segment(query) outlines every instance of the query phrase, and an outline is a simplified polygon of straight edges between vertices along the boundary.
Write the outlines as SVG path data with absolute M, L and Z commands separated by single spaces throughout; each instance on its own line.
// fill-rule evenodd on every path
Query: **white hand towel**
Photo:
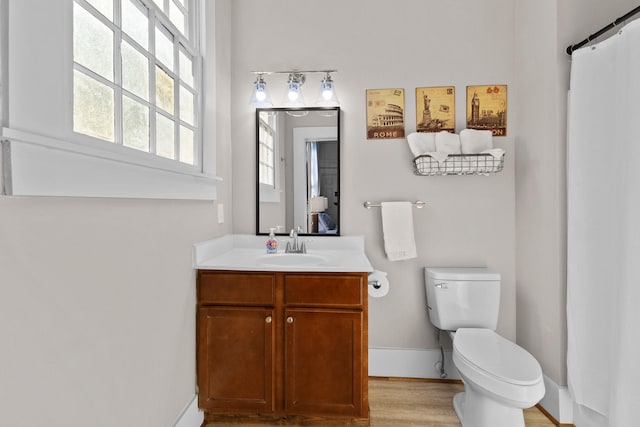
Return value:
M 416 258 L 417 254 L 414 233 L 412 213 L 412 204 L 409 202 L 383 202 L 381 205 L 383 234 L 385 251 L 389 260 L 394 261 Z
M 460 137 L 462 153 L 467 154 L 477 154 L 485 150 L 489 150 L 493 148 L 492 132 L 488 130 L 464 129 L 460 132 Z
M 440 152 L 444 152 L 448 154 L 461 154 L 461 149 L 460 136 L 456 134 L 445 131 L 440 132 L 436 133 L 435 140 L 436 150 L 434 151 Z
M 409 134 L 406 138 L 410 149 L 414 157 L 428 153 L 436 151 L 435 146 L 435 133 L 414 132 Z

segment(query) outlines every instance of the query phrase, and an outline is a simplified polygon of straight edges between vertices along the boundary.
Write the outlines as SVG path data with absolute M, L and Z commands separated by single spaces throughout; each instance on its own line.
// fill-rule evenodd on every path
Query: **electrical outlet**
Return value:
M 221 203 L 219 204 L 218 205 L 218 224 L 220 224 L 224 223 L 224 207 L 222 203 Z

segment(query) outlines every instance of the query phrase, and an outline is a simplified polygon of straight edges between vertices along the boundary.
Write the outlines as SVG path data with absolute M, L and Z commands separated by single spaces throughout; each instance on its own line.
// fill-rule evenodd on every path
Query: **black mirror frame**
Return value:
M 271 108 L 256 108 L 255 113 L 255 163 L 254 172 L 256 213 L 255 218 L 256 235 L 261 235 L 265 236 L 270 233 L 264 232 L 260 232 L 260 202 L 259 173 L 259 120 L 259 114 L 266 111 L 271 112 L 283 112 L 292 111 L 303 112 L 336 111 L 337 141 L 337 154 L 338 168 L 337 172 L 338 190 L 336 195 L 337 211 L 335 221 L 338 226 L 336 234 L 310 233 L 300 233 L 301 236 L 327 237 L 332 236 L 340 236 L 342 231 L 341 216 L 341 153 L 341 107 L 313 107 L 295 108 L 273 107 Z M 289 236 L 289 231 L 282 233 L 276 233 L 276 235 L 283 236 Z

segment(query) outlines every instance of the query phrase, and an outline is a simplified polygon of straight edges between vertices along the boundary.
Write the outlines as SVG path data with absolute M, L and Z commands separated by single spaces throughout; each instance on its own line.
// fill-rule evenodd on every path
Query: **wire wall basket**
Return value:
M 414 174 L 423 176 L 446 175 L 488 175 L 493 173 L 502 172 L 504 165 L 504 154 L 498 157 L 488 154 L 449 154 L 445 161 L 440 162 L 435 158 L 427 154 L 414 157 Z

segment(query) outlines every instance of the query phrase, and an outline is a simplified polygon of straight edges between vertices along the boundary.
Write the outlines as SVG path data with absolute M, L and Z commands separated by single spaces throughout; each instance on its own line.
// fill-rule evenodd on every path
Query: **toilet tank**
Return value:
M 500 274 L 485 268 L 436 268 L 426 267 L 425 272 L 425 282 L 428 312 L 431 323 L 441 330 L 456 330 L 463 327 L 484 328 L 495 330 L 497 325 L 500 297 Z

